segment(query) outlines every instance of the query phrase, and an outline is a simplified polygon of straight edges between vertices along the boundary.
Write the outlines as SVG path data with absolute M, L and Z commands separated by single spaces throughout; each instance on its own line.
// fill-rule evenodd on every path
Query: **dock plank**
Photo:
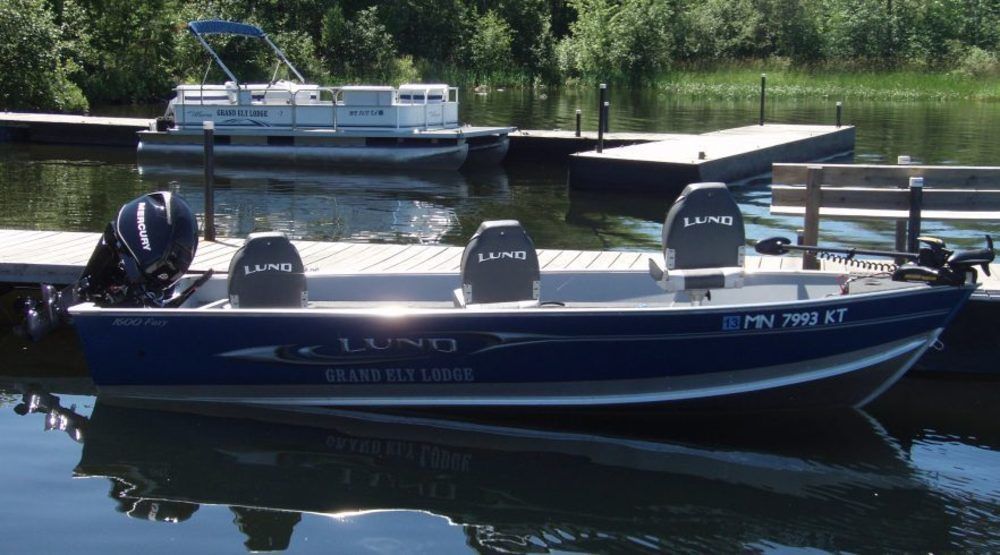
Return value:
M 630 270 L 637 261 L 641 260 L 645 263 L 645 257 L 643 253 L 637 252 L 621 252 L 619 257 L 609 266 L 609 269 L 614 270 Z
M 420 246 L 416 252 L 412 252 L 403 260 L 394 261 L 381 271 L 400 272 L 414 272 L 427 271 L 438 263 L 439 259 L 447 256 L 448 248 L 444 246 Z
M 429 271 L 436 272 L 460 272 L 461 262 L 464 251 L 464 247 L 448 247 L 443 256 L 438 258 L 434 264 L 430 266 Z
M 579 257 L 582 251 L 568 250 L 562 250 L 547 263 L 540 268 L 544 269 L 562 269 L 568 267 L 575 259 Z

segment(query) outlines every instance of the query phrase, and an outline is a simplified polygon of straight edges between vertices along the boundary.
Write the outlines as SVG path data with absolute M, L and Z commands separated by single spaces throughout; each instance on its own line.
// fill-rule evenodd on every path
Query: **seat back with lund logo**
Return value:
M 538 300 L 540 277 L 539 263 L 533 242 L 519 222 L 515 220 L 484 221 L 465 248 L 461 263 L 462 299 L 465 304 L 500 303 Z
M 687 186 L 668 211 L 662 231 L 662 242 L 667 270 L 742 266 L 746 241 L 741 211 L 724 183 L 694 183 Z
M 228 283 L 230 304 L 234 308 L 294 308 L 306 306 L 308 297 L 303 263 L 297 250 L 284 234 L 279 232 L 251 233 L 243 245 L 232 258 L 229 269 L 229 279 Z
M 707 291 L 712 289 L 742 286 L 745 244 L 745 230 L 741 212 L 725 183 L 694 183 L 687 186 L 668 211 L 662 231 L 663 254 L 666 268 L 662 269 L 650 259 L 650 274 L 668 291 Z

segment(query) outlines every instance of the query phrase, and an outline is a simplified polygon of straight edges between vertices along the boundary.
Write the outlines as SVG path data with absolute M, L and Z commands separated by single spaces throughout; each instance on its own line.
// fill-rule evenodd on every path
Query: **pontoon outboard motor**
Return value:
M 122 206 L 115 220 L 109 223 L 77 282 L 60 291 L 49 285 L 42 285 L 42 300 L 26 300 L 23 330 L 31 338 L 36 340 L 66 319 L 68 307 L 81 302 L 93 302 L 100 306 L 166 306 L 170 301 L 174 285 L 188 269 L 196 253 L 198 238 L 196 218 L 187 203 L 180 197 L 169 192 L 156 192 L 141 196 Z
M 249 235 L 244 244 L 231 259 L 229 270 L 229 293 L 230 303 L 233 308 L 300 308 L 306 306 L 308 299 L 306 282 L 303 263 L 297 250 L 282 232 L 264 232 Z

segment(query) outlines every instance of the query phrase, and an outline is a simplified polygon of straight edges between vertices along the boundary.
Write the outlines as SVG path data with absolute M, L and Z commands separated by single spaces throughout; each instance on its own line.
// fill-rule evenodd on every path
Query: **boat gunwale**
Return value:
M 273 316 L 298 317 L 363 316 L 399 319 L 408 316 L 457 316 L 466 317 L 529 315 L 533 317 L 544 316 L 603 314 L 642 314 L 661 313 L 665 315 L 688 312 L 699 314 L 706 313 L 741 311 L 773 311 L 794 307 L 843 303 L 847 299 L 906 296 L 932 294 L 937 287 L 915 282 L 912 286 L 812 298 L 777 301 L 756 301 L 747 303 L 710 305 L 678 304 L 674 301 L 666 301 L 661 305 L 652 305 L 648 302 L 636 301 L 634 307 L 620 306 L 628 300 L 608 301 L 609 307 L 592 306 L 576 307 L 540 304 L 536 306 L 479 306 L 423 307 L 407 306 L 407 301 L 377 301 L 381 306 L 348 308 L 326 307 L 258 308 L 205 307 L 223 299 L 218 299 L 197 307 L 156 308 L 144 307 L 99 307 L 93 303 L 81 303 L 69 308 L 71 316 L 90 316 L 100 314 L 110 316 L 119 314 L 128 316 L 145 315 L 150 317 L 211 315 L 228 317 Z M 974 285 L 963 285 L 958 287 L 975 291 Z M 908 314 L 924 314 L 925 311 L 913 311 Z M 787 331 L 795 328 L 779 328 Z M 366 301 L 350 301 L 362 303 Z

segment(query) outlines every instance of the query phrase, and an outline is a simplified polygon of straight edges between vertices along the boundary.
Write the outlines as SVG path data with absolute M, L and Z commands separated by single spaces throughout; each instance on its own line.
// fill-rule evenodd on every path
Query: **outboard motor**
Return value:
M 659 268 L 654 261 L 650 259 L 650 273 L 666 291 L 702 291 L 706 294 L 711 289 L 742 286 L 745 243 L 745 232 L 741 211 L 724 183 L 694 183 L 687 186 L 668 211 L 662 231 L 663 254 L 666 266 L 665 270 Z
M 244 244 L 232 258 L 229 269 L 229 293 L 230 303 L 233 308 L 299 308 L 307 305 L 308 295 L 302 260 L 296 248 L 282 232 L 266 232 L 250 234 Z
M 515 220 L 484 221 L 465 248 L 461 262 L 462 298 L 464 304 L 508 302 L 538 300 L 540 295 L 540 276 L 539 263 L 533 242 L 519 222 Z
M 22 330 L 35 341 L 68 318 L 67 308 L 81 302 L 92 302 L 100 306 L 167 306 L 173 291 L 173 286 L 187 271 L 195 255 L 198 243 L 197 220 L 187 203 L 179 196 L 169 192 L 154 192 L 137 198 L 122 206 L 115 220 L 109 223 L 77 282 L 60 291 L 49 285 L 42 285 L 42 300 L 25 300 L 24 311 L 26 317 Z

